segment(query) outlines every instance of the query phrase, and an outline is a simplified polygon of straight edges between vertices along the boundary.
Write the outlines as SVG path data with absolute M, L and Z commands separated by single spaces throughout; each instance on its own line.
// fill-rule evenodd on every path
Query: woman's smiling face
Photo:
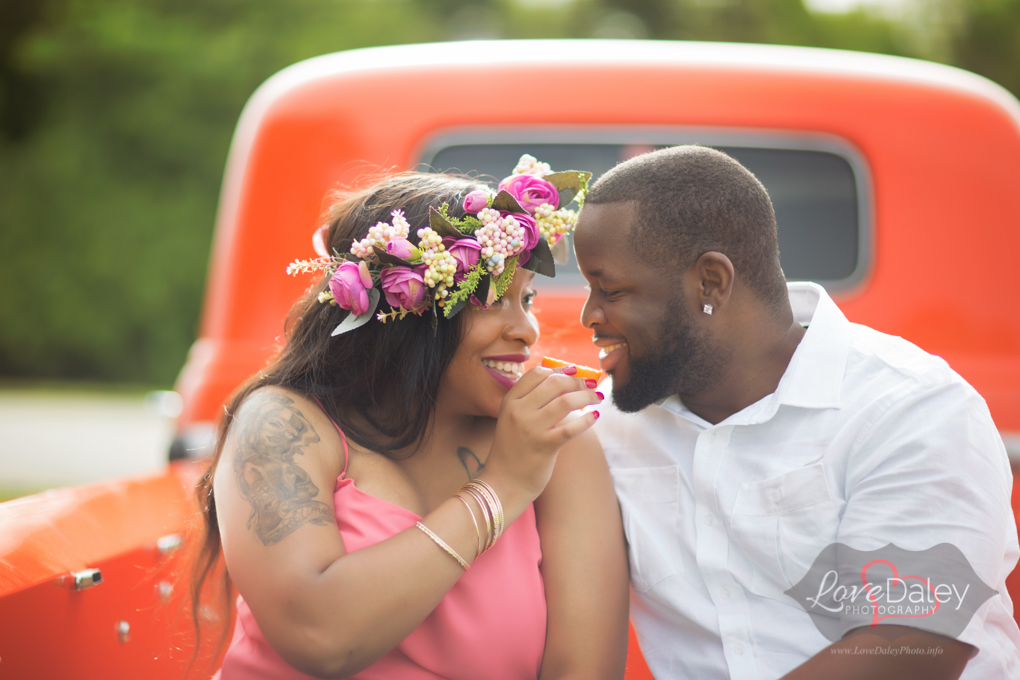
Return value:
M 497 417 L 504 397 L 523 371 L 523 363 L 530 357 L 530 347 L 537 341 L 539 334 L 538 323 L 531 310 L 535 292 L 532 286 L 534 272 L 518 268 L 509 288 L 502 297 L 485 310 L 469 307 L 460 313 L 466 315 L 462 339 L 451 362 L 441 380 L 439 400 L 443 407 L 465 415 Z

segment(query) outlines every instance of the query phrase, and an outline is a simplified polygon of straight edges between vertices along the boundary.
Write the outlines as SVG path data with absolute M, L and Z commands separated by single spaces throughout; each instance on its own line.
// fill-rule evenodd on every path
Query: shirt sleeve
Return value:
M 887 544 L 917 554 L 898 553 L 908 565 L 897 577 L 917 577 L 913 582 L 930 597 L 939 583 L 956 584 L 960 593 L 976 577 L 986 588 L 972 582 L 971 600 L 958 609 L 959 597 L 940 588 L 938 601 L 943 610 L 935 615 L 893 615 L 876 620 L 875 613 L 841 617 L 843 632 L 871 623 L 903 625 L 951 636 L 979 648 L 983 623 L 993 610 L 1000 621 L 1003 607 L 1011 620 L 1009 599 L 1003 597 L 1005 579 L 1018 560 L 1016 527 L 1010 504 L 1012 476 L 1004 446 L 983 399 L 962 380 L 937 385 L 919 385 L 911 381 L 879 397 L 863 419 L 847 470 L 845 494 L 847 501 L 838 532 L 838 542 L 859 551 L 874 551 L 878 558 Z M 945 558 L 955 547 L 974 574 L 966 575 L 967 568 L 957 557 Z M 911 580 L 892 586 L 909 587 Z M 960 619 L 968 609 L 974 614 Z

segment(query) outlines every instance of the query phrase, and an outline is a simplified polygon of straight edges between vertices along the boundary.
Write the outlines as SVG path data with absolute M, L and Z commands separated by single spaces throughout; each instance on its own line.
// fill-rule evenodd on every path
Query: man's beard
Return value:
M 654 334 L 662 340 L 662 350 L 654 354 L 636 356 L 628 352 L 629 376 L 625 385 L 613 384 L 613 402 L 620 411 L 631 413 L 636 412 L 672 394 L 697 394 L 710 386 L 720 372 L 725 360 L 710 344 L 705 334 L 698 332 L 689 312 L 682 305 L 677 305 L 665 318 L 658 333 Z

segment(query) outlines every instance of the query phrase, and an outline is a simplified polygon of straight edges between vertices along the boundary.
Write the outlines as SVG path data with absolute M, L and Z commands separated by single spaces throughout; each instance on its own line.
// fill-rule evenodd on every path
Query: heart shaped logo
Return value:
M 882 559 L 876 559 L 865 564 L 861 571 L 861 580 L 867 591 L 866 597 L 873 605 L 871 627 L 875 627 L 880 620 L 894 617 L 911 618 L 921 618 L 933 615 L 938 609 L 941 604 L 938 597 L 935 597 L 935 590 L 929 581 L 918 576 L 909 576 L 899 577 L 898 570 L 892 562 Z M 906 580 L 913 579 L 922 583 L 931 591 L 934 601 L 934 606 L 927 613 L 919 614 L 893 614 L 879 615 L 878 597 L 875 593 L 876 588 L 881 592 L 881 586 L 876 586 L 869 582 L 867 575 L 867 570 L 877 564 L 886 564 L 892 572 L 894 578 L 905 584 Z

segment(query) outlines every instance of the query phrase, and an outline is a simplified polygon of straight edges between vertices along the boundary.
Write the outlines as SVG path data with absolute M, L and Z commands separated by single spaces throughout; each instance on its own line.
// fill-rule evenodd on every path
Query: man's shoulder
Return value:
M 942 358 L 932 354 L 901 337 L 890 335 L 860 324 L 850 324 L 850 343 L 844 380 L 848 383 L 861 382 L 870 383 L 872 388 L 883 385 L 890 389 L 897 388 L 901 391 L 920 392 L 943 389 L 977 394 L 972 387 Z

